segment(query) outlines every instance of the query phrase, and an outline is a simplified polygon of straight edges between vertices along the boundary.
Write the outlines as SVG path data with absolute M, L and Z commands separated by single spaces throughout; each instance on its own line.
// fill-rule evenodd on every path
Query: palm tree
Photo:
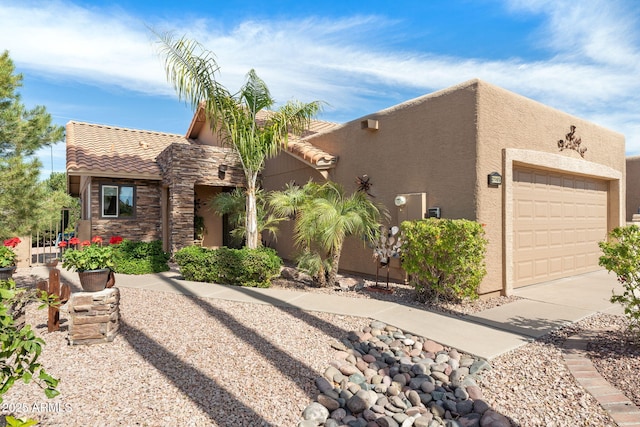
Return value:
M 355 235 L 366 241 L 373 241 L 379 230 L 381 217 L 389 217 L 386 209 L 373 203 L 363 191 L 357 191 L 348 197 L 340 184 L 330 181 L 323 184 L 309 182 L 302 188 L 292 185 L 279 192 L 273 192 L 268 199 L 276 215 L 295 217 L 294 238 L 297 246 L 303 251 L 299 259 L 299 266 L 305 267 L 314 276 L 321 286 L 333 285 L 336 281 L 343 244 L 346 238 Z
M 257 223 L 256 192 L 258 174 L 263 168 L 266 159 L 276 155 L 287 142 L 289 134 L 299 135 L 309 126 L 310 120 L 321 110 L 321 103 L 317 101 L 306 103 L 291 100 L 276 111 L 269 110 L 276 105 L 264 81 L 259 78 L 253 69 L 248 72 L 245 83 L 234 95 L 217 80 L 218 66 L 211 51 L 206 50 L 199 42 L 185 38 L 175 39 L 169 32 L 159 36 L 160 50 L 165 59 L 165 67 L 167 78 L 176 91 L 180 99 L 190 103 L 194 110 L 202 105 L 212 130 L 237 153 L 246 179 L 246 215 L 245 222 L 247 248 L 256 248 L 260 242 Z
M 246 199 L 245 195 L 241 190 L 236 188 L 232 191 L 219 193 L 208 200 L 207 206 L 220 215 L 228 215 L 229 222 L 233 229 L 230 233 L 235 242 L 239 243 L 246 238 L 245 218 L 246 216 Z M 262 188 L 256 188 L 256 197 L 257 227 L 258 235 L 262 235 L 265 231 L 269 233 L 275 241 L 277 238 L 278 224 L 288 218 L 283 217 L 279 217 L 268 211 L 266 197 Z

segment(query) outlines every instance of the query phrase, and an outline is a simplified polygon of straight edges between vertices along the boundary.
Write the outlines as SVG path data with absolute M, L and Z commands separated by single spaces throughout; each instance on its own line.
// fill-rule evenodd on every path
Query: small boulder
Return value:
M 490 409 L 485 412 L 482 417 L 480 421 L 480 427 L 510 427 L 511 425 L 510 421 L 504 416 Z
M 317 402 L 314 402 L 309 405 L 303 410 L 302 416 L 305 421 L 315 421 L 319 424 L 324 424 L 329 417 L 329 410 L 321 404 Z
M 297 270 L 294 268 L 285 266 L 281 268 L 280 274 L 283 279 L 292 280 L 297 280 L 299 275 Z

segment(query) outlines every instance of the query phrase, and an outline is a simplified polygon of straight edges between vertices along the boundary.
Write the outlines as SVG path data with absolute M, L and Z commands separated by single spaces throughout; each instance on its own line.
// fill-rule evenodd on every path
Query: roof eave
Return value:
M 85 176 L 107 178 L 122 178 L 131 179 L 154 180 L 162 180 L 162 176 L 160 174 L 135 172 L 127 172 L 103 170 L 77 169 L 67 168 L 67 172 L 68 176 Z
M 304 158 L 285 149 L 283 151 L 297 160 L 317 170 L 327 170 L 335 168 L 337 163 L 337 158 L 331 161 L 321 160 L 315 163 L 311 162 Z

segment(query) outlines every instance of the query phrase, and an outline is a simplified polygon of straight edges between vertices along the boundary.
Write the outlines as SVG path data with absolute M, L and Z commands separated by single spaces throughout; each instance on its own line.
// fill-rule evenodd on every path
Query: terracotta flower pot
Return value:
M 12 267 L 8 267 L 0 268 L 0 280 L 7 280 L 12 278 L 12 276 L 16 269 L 16 266 L 10 266 Z
M 82 287 L 84 291 L 91 292 L 95 292 L 99 291 L 104 290 L 107 284 L 111 270 L 107 268 L 103 269 L 95 270 L 87 270 L 82 272 L 78 272 L 79 279 Z

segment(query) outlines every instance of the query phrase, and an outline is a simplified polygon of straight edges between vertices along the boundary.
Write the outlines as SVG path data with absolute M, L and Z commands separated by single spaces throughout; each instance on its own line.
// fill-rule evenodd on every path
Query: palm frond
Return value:
M 207 50 L 198 42 L 185 37 L 177 38 L 171 33 L 156 34 L 159 39 L 159 52 L 164 58 L 164 65 L 167 79 L 173 86 L 180 100 L 188 102 L 195 111 L 202 100 L 208 99 L 212 93 L 217 93 L 220 87 L 215 77 L 219 67 L 212 52 Z
M 307 199 L 308 195 L 303 187 L 300 187 L 292 183 L 287 183 L 284 190 L 270 192 L 267 197 L 267 201 L 270 208 L 276 215 L 284 217 L 293 218 Z
M 258 111 L 272 107 L 275 102 L 273 98 L 271 97 L 270 92 L 266 84 L 262 79 L 258 77 L 254 69 L 252 69 L 247 73 L 246 81 L 240 92 L 240 100 L 251 114 L 255 124 L 255 117 Z

